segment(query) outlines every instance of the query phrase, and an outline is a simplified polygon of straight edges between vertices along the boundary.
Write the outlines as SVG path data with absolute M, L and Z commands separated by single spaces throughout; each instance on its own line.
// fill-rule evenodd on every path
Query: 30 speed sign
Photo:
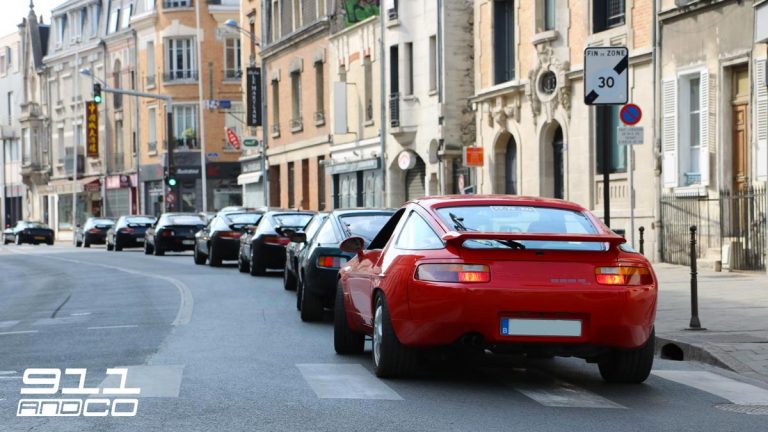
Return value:
M 628 49 L 624 47 L 589 47 L 584 50 L 584 89 L 585 105 L 622 105 L 628 102 Z

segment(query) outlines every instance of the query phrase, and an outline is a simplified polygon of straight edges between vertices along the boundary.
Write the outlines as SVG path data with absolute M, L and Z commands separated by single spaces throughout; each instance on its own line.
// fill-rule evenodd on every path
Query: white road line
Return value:
M 623 409 L 627 408 L 626 407 L 603 397 L 564 381 L 556 380 L 550 380 L 543 382 L 521 382 L 509 383 L 515 390 L 530 398 L 544 406 L 553 407 L 580 408 Z
M 194 300 L 191 291 L 187 285 L 177 279 L 165 276 L 156 275 L 139 271 L 127 269 L 115 266 L 84 261 L 61 258 L 48 255 L 47 258 L 67 262 L 85 265 L 89 265 L 101 267 L 136 275 L 162 280 L 170 283 L 176 287 L 179 293 L 180 299 L 180 304 L 175 318 L 171 325 L 176 326 L 180 326 L 188 324 L 192 316 L 194 305 Z M 17 251 L 13 253 L 29 254 L 25 252 L 19 252 Z
M 139 398 L 155 397 L 174 398 L 179 397 L 183 375 L 184 365 L 140 365 L 136 366 L 118 366 L 118 368 L 127 368 L 126 388 L 141 388 Z M 98 387 L 103 389 L 106 388 L 120 388 L 120 375 L 108 375 Z
M 374 376 L 360 364 L 297 364 L 296 366 L 317 396 L 322 399 L 365 399 L 388 400 L 403 400 L 396 392 L 383 382 Z
M 21 321 L 15 320 L 11 320 L 13 321 L 4 321 L 0 322 L 0 329 L 9 328 L 14 326 L 18 324 Z
M 653 374 L 662 378 L 698 389 L 713 394 L 729 401 L 735 404 L 744 405 L 768 405 L 768 390 L 761 388 L 716 374 L 708 371 L 688 371 L 666 370 L 654 370 Z
M 69 315 L 71 316 L 87 316 L 92 314 L 89 312 L 82 312 L 80 313 L 73 313 Z
M 57 325 L 72 324 L 81 323 L 88 320 L 86 317 L 67 317 L 47 318 L 39 319 L 33 322 L 31 325 L 36 326 L 44 326 Z
M 38 331 L 36 330 L 28 330 L 24 331 L 18 331 L 4 332 L 0 332 L 0 336 L 7 335 L 29 334 L 38 333 Z
M 20 376 L 0 376 L 0 380 L 6 380 L 17 379 L 21 379 L 24 377 Z
M 16 371 L 13 371 L 9 370 L 7 371 L 0 371 L 0 375 L 12 375 L 16 373 Z
M 87 327 L 88 330 L 111 329 L 130 328 L 135 328 L 139 326 L 137 325 L 113 325 L 111 326 L 97 326 Z

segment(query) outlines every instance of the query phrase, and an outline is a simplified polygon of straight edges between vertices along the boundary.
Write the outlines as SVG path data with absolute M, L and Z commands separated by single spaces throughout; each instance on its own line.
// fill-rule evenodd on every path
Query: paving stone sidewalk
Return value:
M 657 339 L 657 350 L 661 351 L 665 345 L 672 343 L 681 348 L 685 360 L 696 360 L 727 368 L 753 379 L 768 383 L 768 277 L 765 273 L 717 272 L 705 269 L 699 270 L 698 279 L 699 303 L 699 317 L 704 331 L 687 331 L 691 315 L 690 292 L 690 271 L 688 267 L 660 263 L 653 265 L 660 283 L 656 325 Z M 668 348 L 668 354 L 675 352 L 674 348 Z

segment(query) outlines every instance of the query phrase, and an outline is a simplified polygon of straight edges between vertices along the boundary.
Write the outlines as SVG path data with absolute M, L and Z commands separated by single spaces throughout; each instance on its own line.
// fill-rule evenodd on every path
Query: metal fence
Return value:
M 690 226 L 697 225 L 697 257 L 701 257 L 709 248 L 722 252 L 721 260 L 732 269 L 743 270 L 764 270 L 766 265 L 766 186 L 744 188 L 738 191 L 721 190 L 716 197 L 701 196 L 694 194 L 664 194 L 661 199 L 661 261 L 675 264 L 690 265 Z

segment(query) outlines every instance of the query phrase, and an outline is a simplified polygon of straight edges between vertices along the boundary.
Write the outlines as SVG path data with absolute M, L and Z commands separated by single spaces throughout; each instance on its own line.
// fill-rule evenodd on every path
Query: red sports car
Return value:
M 361 238 L 351 237 L 342 242 L 341 248 L 357 255 L 340 270 L 335 307 L 334 344 L 338 354 L 362 353 L 366 334 L 372 336 L 374 370 L 379 377 L 397 377 L 412 373 L 419 361 L 421 349 L 460 343 L 496 353 L 521 353 L 532 356 L 576 356 L 598 364 L 601 375 L 608 382 L 642 382 L 648 377 L 653 361 L 657 281 L 650 263 L 583 207 L 562 200 L 508 196 L 457 196 L 428 198 L 408 203 L 396 213 L 364 251 Z

